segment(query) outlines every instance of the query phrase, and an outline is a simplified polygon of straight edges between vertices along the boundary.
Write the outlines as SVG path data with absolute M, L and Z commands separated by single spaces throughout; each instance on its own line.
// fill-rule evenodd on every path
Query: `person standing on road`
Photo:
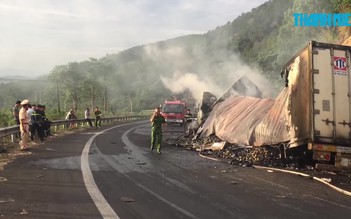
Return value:
M 192 118 L 193 116 L 190 110 L 191 109 L 187 109 L 185 115 L 185 124 L 184 122 L 185 126 L 185 132 L 188 134 L 190 134 L 190 126 L 192 122 Z
M 19 116 L 19 112 L 21 108 L 21 101 L 18 100 L 12 109 L 13 118 L 14 118 L 16 124 L 19 125 L 20 123 Z
M 76 120 L 77 118 L 74 113 L 74 111 L 72 108 L 67 114 L 65 118 L 65 120 Z M 75 126 L 74 122 L 72 122 L 67 126 L 71 128 Z
M 154 112 L 150 119 L 151 125 L 152 126 L 151 131 L 151 145 L 150 150 L 152 151 L 156 146 L 157 153 L 161 153 L 162 134 L 162 133 L 164 129 L 165 122 L 165 118 L 161 115 L 159 107 L 157 107 Z
M 187 109 L 185 114 L 185 118 L 189 118 L 193 117 L 192 113 L 191 113 L 190 109 Z
M 51 132 L 51 122 L 46 115 L 45 111 L 46 107 L 45 105 L 41 105 L 40 111 L 39 112 L 42 118 L 43 122 L 43 133 L 45 137 L 51 136 L 52 135 Z
M 13 108 L 12 107 L 12 112 L 13 118 L 16 124 L 16 125 L 20 125 L 19 114 L 19 112 L 21 108 L 21 101 L 17 100 L 19 101 L 16 101 L 16 102 Z M 20 136 L 17 132 L 16 137 L 17 138 L 19 138 L 20 140 Z
M 35 142 L 37 140 L 36 135 L 38 136 L 41 142 L 44 142 L 44 135 L 43 122 L 44 122 L 40 112 L 41 105 L 39 104 L 36 106 L 35 106 L 34 110 L 31 115 L 32 129 L 32 133 L 34 137 Z
M 34 141 L 34 137 L 33 132 L 32 133 L 33 127 L 31 117 L 33 112 L 34 112 L 33 106 L 30 104 L 28 104 L 28 108 L 27 113 L 29 120 L 29 127 L 30 137 L 31 141 Z
M 91 128 L 92 126 L 92 122 L 90 118 L 90 109 L 88 108 L 86 108 L 85 113 L 85 118 L 88 123 Z
M 29 101 L 26 99 L 20 103 L 22 106 L 21 110 L 19 112 L 20 129 L 21 135 L 21 140 L 19 144 L 21 150 L 25 150 L 29 149 L 29 144 L 28 146 L 29 138 L 29 119 L 27 113 Z
M 102 114 L 98 107 L 96 107 L 94 112 L 95 118 L 95 127 L 97 128 L 99 127 L 100 129 L 101 125 L 101 116 Z

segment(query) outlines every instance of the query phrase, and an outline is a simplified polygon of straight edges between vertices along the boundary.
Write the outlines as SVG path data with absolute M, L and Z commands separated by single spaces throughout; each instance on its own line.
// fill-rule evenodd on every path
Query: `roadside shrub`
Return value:
M 0 110 L 0 127 L 6 127 L 10 126 L 15 125 L 15 121 L 13 119 L 12 114 L 10 109 L 8 112 L 4 110 Z

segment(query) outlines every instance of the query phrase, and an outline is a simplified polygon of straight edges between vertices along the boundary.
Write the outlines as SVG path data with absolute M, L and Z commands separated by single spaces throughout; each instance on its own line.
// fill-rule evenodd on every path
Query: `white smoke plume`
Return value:
M 218 97 L 219 97 L 232 85 L 244 75 L 260 89 L 264 97 L 271 97 L 272 94 L 270 82 L 257 70 L 243 63 L 238 56 L 234 54 L 230 54 L 226 51 L 220 51 L 210 57 L 205 54 L 205 49 L 195 45 L 190 49 L 185 49 L 178 45 L 173 45 L 169 42 L 166 46 L 162 47 L 157 44 L 150 44 L 144 48 L 147 56 L 157 62 L 170 66 L 174 69 L 172 76 L 161 75 L 161 79 L 165 87 L 172 91 L 173 93 L 178 94 L 183 92 L 189 90 L 194 98 L 199 102 L 202 98 L 203 92 L 210 92 Z M 215 62 L 212 58 L 215 57 Z
M 182 73 L 178 71 L 173 74 L 172 78 L 169 78 L 161 76 L 161 79 L 165 87 L 172 91 L 172 92 L 176 94 L 184 92 L 185 90 L 189 90 L 194 98 L 198 101 L 201 100 L 203 92 L 208 91 L 209 91 L 216 95 L 220 95 L 223 91 L 223 89 L 219 87 L 211 81 L 205 78 L 204 79 L 200 79 L 197 74 L 191 73 Z

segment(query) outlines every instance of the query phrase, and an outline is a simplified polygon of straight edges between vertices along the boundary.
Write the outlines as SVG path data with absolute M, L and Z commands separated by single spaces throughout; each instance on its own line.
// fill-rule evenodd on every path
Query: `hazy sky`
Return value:
M 36 76 L 49 73 L 52 68 L 56 65 L 66 64 L 72 61 L 82 61 L 91 57 L 100 58 L 108 54 L 116 53 L 135 46 L 157 41 L 169 39 L 193 33 L 204 33 L 228 22 L 233 20 L 243 12 L 247 12 L 268 0 L 138 0 L 0 0 L 0 75 L 28 74 L 30 76 Z

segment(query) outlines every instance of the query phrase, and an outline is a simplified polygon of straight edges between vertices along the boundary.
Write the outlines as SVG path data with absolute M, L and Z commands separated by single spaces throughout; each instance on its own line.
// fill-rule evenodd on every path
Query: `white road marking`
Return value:
M 189 212 L 173 203 L 164 198 L 153 191 L 149 189 L 140 183 L 135 180 L 131 177 L 124 173 L 119 171 L 117 166 L 113 159 L 110 157 L 101 153 L 98 148 L 97 151 L 110 166 L 117 171 L 123 175 L 131 181 L 137 186 L 141 188 L 152 195 L 153 196 L 170 206 L 179 211 L 185 215 L 191 218 L 196 218 L 196 216 L 195 216 Z
M 81 167 L 83 178 L 83 180 L 88 191 L 95 205 L 104 219 L 119 219 L 119 217 L 116 213 L 108 203 L 98 188 L 96 184 L 92 173 L 90 168 L 89 161 L 89 153 L 92 143 L 96 137 L 106 131 L 108 131 L 115 128 L 124 126 L 129 124 L 125 124 L 121 125 L 115 126 L 114 127 L 107 129 L 97 133 L 90 138 L 87 143 L 86 143 L 81 155 Z
M 89 153 L 91 146 L 93 142 L 96 137 L 104 132 L 120 127 L 124 126 L 129 124 L 124 124 L 118 126 L 112 127 L 101 132 L 97 133 L 90 138 L 86 144 L 82 152 L 81 157 L 81 168 L 84 182 L 87 189 L 89 193 L 100 213 L 104 219 L 115 218 L 119 219 L 119 217 L 116 213 L 108 203 L 98 188 L 93 177 L 90 167 L 89 162 Z M 101 153 L 101 151 L 96 147 L 97 153 L 114 169 L 122 174 L 136 185 L 149 193 L 158 199 L 184 214 L 185 215 L 191 218 L 196 218 L 194 215 L 182 208 L 164 198 L 141 184 L 126 174 L 119 171 L 117 166 L 113 159 Z M 128 148 L 128 145 L 136 147 L 128 138 L 127 134 L 132 130 L 136 128 L 132 128 L 125 132 L 122 137 L 122 140 Z
M 82 152 L 81 157 L 81 168 L 84 182 L 87 189 L 94 203 L 98 209 L 103 218 L 119 218 L 119 217 L 114 211 L 108 203 L 98 188 L 94 180 L 89 164 L 89 151 L 92 143 L 96 136 L 97 136 L 101 133 L 97 133 L 90 138 L 86 144 Z
M 320 197 L 309 195 L 308 195 L 309 197 L 322 201 L 326 202 L 330 204 L 334 204 L 333 205 L 349 209 L 351 209 L 351 207 L 341 204 L 331 201 L 324 199 Z
M 184 209 L 173 203 L 164 198 L 151 190 L 147 188 L 135 180 L 124 173 L 122 173 L 123 175 L 132 181 L 139 187 L 143 189 L 148 192 L 155 197 L 160 200 L 177 210 L 181 212 L 185 215 L 191 218 L 196 218 L 194 215 Z M 127 146 L 138 147 L 132 143 L 128 138 L 127 136 L 129 132 L 136 128 L 134 128 L 127 130 L 122 136 L 122 140 L 124 144 Z M 104 159 L 108 158 L 106 160 L 111 166 L 112 167 L 118 171 L 116 164 L 113 162 L 111 162 L 111 160 L 108 156 L 107 158 L 104 154 Z

